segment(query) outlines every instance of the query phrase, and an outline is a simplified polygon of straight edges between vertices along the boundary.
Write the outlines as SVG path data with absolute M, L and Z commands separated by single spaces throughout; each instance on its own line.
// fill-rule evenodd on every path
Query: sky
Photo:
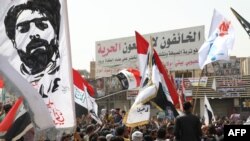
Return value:
M 95 61 L 95 42 L 98 41 L 135 36 L 135 30 L 142 34 L 146 34 L 190 27 L 204 25 L 205 27 L 205 39 L 207 39 L 214 9 L 215 9 L 231 21 L 235 29 L 236 35 L 233 52 L 231 52 L 231 56 L 246 57 L 250 56 L 250 38 L 232 13 L 229 7 L 233 8 L 250 23 L 250 14 L 249 10 L 250 2 L 249 0 L 68 0 L 67 3 L 71 47 L 72 63 L 73 68 L 90 70 L 90 61 Z

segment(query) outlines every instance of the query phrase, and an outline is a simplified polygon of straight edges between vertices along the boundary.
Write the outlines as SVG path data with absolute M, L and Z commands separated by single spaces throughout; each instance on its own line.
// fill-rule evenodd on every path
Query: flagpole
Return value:
M 179 99 L 179 101 L 180 105 L 179 103 L 180 109 L 183 113 L 184 110 L 183 109 L 183 101 L 182 101 L 183 99 L 185 103 L 185 101 L 184 94 L 185 96 L 184 91 L 184 86 L 185 88 L 184 83 L 184 74 L 182 74 L 182 78 L 181 87 L 182 90 L 181 93 L 178 93 Z M 179 88 L 178 87 L 178 89 L 179 89 Z
M 150 51 L 149 66 L 149 74 L 150 72 L 149 76 L 150 76 L 149 82 L 150 80 L 149 84 L 151 85 L 153 83 L 152 80 L 152 60 L 154 53 L 153 44 L 152 43 L 153 39 L 152 41 L 152 36 L 150 36 Z M 154 106 L 154 107 L 160 111 L 162 111 L 164 110 L 160 108 L 155 102 L 151 101 L 150 100 L 150 104 Z M 156 95 L 157 95 L 158 90 L 157 88 Z
M 130 132 L 129 139 L 132 141 L 132 136 L 134 128 L 135 127 L 131 127 Z
M 150 76 L 149 83 L 147 83 L 151 85 L 153 83 L 152 80 L 152 60 L 154 52 L 153 54 L 154 49 L 153 51 L 152 41 L 152 37 L 150 35 L 150 49 L 149 62 L 149 78 Z
M 194 114 L 196 106 L 196 105 L 197 101 L 196 103 L 197 99 L 197 95 L 199 91 L 199 87 L 201 78 L 203 73 L 204 73 L 204 68 L 203 68 L 200 75 L 197 88 L 196 91 L 194 99 L 195 99 L 193 107 L 193 114 Z

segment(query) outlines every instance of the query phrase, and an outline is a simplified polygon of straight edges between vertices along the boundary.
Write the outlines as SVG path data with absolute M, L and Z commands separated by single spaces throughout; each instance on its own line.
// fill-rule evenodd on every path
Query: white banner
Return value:
M 184 94 L 186 97 L 191 96 L 193 95 L 193 91 L 191 90 L 185 90 Z
M 199 86 L 206 87 L 207 83 L 208 77 L 203 77 L 199 78 L 188 78 L 188 80 L 189 80 L 191 85 L 194 86 Z
M 9 62 L 15 69 L 21 75 L 37 89 L 43 99 L 49 110 L 56 128 L 71 128 L 75 126 L 75 120 L 72 82 L 72 71 L 70 53 L 68 26 L 67 16 L 66 1 L 64 0 L 35 0 L 31 1 L 25 0 L 5 0 L 1 2 L 0 15 L 0 29 L 1 33 L 0 44 L 0 54 L 1 54 L 7 57 Z
M 148 34 L 143 36 L 149 41 L 150 36 L 153 38 L 152 43 L 154 47 L 161 59 L 164 65 L 170 70 L 188 70 L 199 69 L 198 60 L 198 51 L 204 41 L 204 26 L 199 26 L 195 27 L 181 29 L 168 31 Z M 138 69 L 137 66 L 138 61 L 137 60 L 137 52 L 136 48 L 135 37 L 128 37 L 124 38 L 102 41 L 96 41 L 96 78 L 103 77 L 107 77 L 117 73 L 121 70 L 125 68 L 133 68 Z
M 150 105 L 136 105 L 131 107 L 128 113 L 125 117 L 123 121 L 125 121 L 126 125 L 126 126 L 131 127 L 135 127 L 141 125 L 147 124 L 149 122 L 150 116 Z

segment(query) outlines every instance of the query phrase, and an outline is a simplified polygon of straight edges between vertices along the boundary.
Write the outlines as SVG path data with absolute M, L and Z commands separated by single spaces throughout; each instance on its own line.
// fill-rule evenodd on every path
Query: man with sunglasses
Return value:
M 21 61 L 20 70 L 21 74 L 33 85 L 39 88 L 39 92 L 44 98 L 48 97 L 46 93 L 52 92 L 57 90 L 61 78 L 54 78 L 54 80 L 50 82 L 49 86 L 45 86 L 47 84 L 40 84 L 38 85 L 38 81 L 46 75 L 53 75 L 60 69 L 59 62 L 60 57 L 58 39 L 59 41 L 60 15 L 60 10 L 61 6 L 58 0 L 34 0 L 19 5 L 15 5 L 10 8 L 6 16 L 4 21 L 6 33 L 8 37 L 11 41 L 19 56 Z M 46 91 L 45 87 L 48 89 Z

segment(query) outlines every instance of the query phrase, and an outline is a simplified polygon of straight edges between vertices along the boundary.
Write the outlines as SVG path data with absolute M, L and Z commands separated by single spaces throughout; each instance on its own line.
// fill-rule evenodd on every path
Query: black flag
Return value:
M 235 16 L 243 27 L 249 36 L 250 38 L 250 23 L 246 20 L 240 15 L 232 8 L 231 9 L 232 11 Z

